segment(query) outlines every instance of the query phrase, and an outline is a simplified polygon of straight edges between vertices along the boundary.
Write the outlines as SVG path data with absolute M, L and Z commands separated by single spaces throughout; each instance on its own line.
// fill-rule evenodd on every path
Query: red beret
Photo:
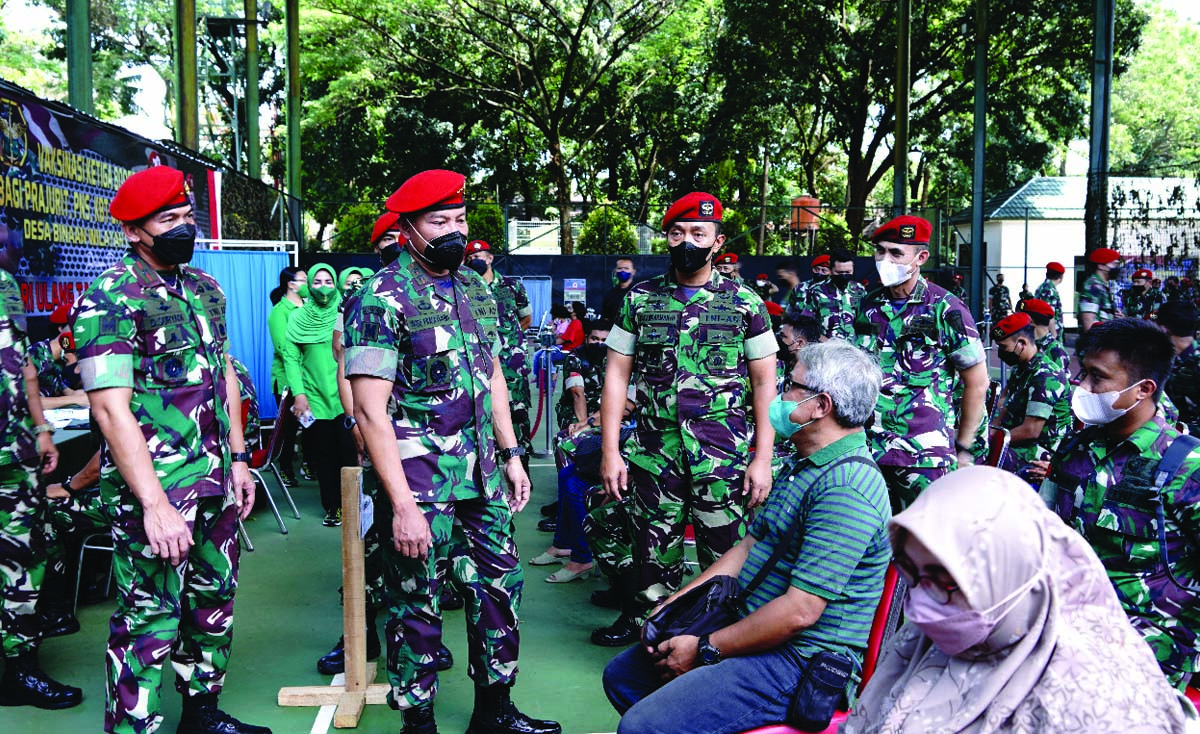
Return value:
M 386 234 L 391 231 L 399 232 L 399 215 L 393 212 L 387 212 L 378 218 L 373 228 L 370 241 L 372 245 L 377 244 L 382 238 Z M 400 235 L 398 239 L 402 245 L 405 242 L 406 238 Z
M 1055 313 L 1054 308 L 1047 302 L 1041 299 L 1026 299 L 1019 302 L 1017 310 L 1022 312 L 1049 317 L 1054 317 Z
M 736 264 L 738 261 L 738 256 L 733 253 L 725 253 L 720 255 L 713 261 L 714 265 L 729 264 Z
M 1015 313 L 1006 317 L 997 323 L 992 329 L 991 334 L 993 340 L 998 341 L 1009 337 L 1026 327 L 1030 326 L 1032 322 L 1030 316 L 1025 313 Z
M 1061 275 L 1065 273 L 1065 267 L 1059 262 L 1052 261 L 1047 263 L 1046 270 Z
M 909 215 L 902 215 L 891 220 L 876 230 L 871 236 L 871 242 L 876 243 L 885 241 L 899 244 L 928 245 L 931 237 L 932 227 L 930 222 L 922 218 Z
M 1132 279 L 1146 279 L 1148 280 L 1153 278 L 1153 274 L 1150 270 L 1146 269 L 1141 269 L 1136 271 L 1131 275 Z
M 668 210 L 663 219 L 662 228 L 665 232 L 675 222 L 679 221 L 698 222 L 721 222 L 723 210 L 721 202 L 713 195 L 702 192 L 693 192 L 676 201 Z
M 816 267 L 825 266 L 829 265 L 830 261 L 830 256 L 826 254 L 815 257 L 811 264 L 811 267 Z
M 768 275 L 764 273 L 761 273 L 757 275 L 756 280 L 768 280 Z
M 49 317 L 50 324 L 57 326 L 62 326 L 68 323 L 69 314 L 72 304 L 68 303 L 64 303 L 56 308 Z
M 782 316 L 784 313 L 782 306 L 772 301 L 765 301 L 764 304 L 769 316 Z
M 1180 279 L 1180 284 L 1184 286 L 1188 286 L 1192 283 L 1191 282 L 1190 278 L 1184 277 Z
M 1120 260 L 1121 256 L 1118 252 L 1110 248 L 1099 248 L 1092 251 L 1088 256 L 1089 261 L 1096 264 L 1108 264 Z
M 486 251 L 490 252 L 490 246 L 486 241 L 480 240 L 473 240 L 468 243 L 465 249 L 464 257 L 465 257 L 477 252 Z
M 138 172 L 126 179 L 110 202 L 109 213 L 120 222 L 135 222 L 146 218 L 160 211 L 191 204 L 191 183 L 182 171 L 166 166 L 155 166 Z
M 401 214 L 410 214 L 428 211 L 460 207 L 464 205 L 465 175 L 446 170 L 434 169 L 417 174 L 406 181 L 387 199 L 386 206 L 389 211 Z

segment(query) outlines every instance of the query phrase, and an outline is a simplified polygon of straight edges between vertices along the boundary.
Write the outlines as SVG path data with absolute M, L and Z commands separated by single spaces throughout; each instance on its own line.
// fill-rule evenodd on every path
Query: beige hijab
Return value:
M 954 658 L 942 653 L 914 624 L 906 623 L 895 636 L 841 733 L 939 733 L 1042 732 L 1087 734 L 1184 731 L 1183 711 L 1148 647 L 1126 619 L 1100 561 L 1085 540 L 1049 511 L 1033 490 L 1016 476 L 987 466 L 958 470 L 931 484 L 908 509 L 891 520 L 893 543 L 898 528 L 909 532 L 946 566 L 973 609 L 989 608 L 1037 576 L 1027 594 L 1007 613 L 987 641 Z

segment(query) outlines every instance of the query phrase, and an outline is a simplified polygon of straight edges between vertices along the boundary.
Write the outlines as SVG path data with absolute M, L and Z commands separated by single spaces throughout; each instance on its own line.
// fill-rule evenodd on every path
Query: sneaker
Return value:
M 315 481 L 315 475 L 311 471 L 307 462 L 301 463 L 300 474 L 301 478 L 307 481 Z
M 322 524 L 326 527 L 337 527 L 341 526 L 341 510 L 327 511 Z

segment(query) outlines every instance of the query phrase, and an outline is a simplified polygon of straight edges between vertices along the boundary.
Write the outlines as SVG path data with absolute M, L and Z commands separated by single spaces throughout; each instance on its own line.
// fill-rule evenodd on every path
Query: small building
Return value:
M 1059 288 L 1067 327 L 1075 327 L 1075 292 L 1088 273 L 1084 265 L 1086 176 L 1069 177 L 1036 177 L 987 200 L 984 205 L 984 240 L 989 288 L 997 273 L 1003 273 L 1015 303 L 1024 282 L 1034 291 L 1044 279 L 1044 264 L 1055 260 L 1068 267 L 1068 274 Z M 1112 176 L 1109 180 L 1109 245 L 1125 256 L 1124 282 L 1135 269 L 1145 266 L 1162 279 L 1172 275 L 1196 279 L 1200 253 L 1200 186 L 1191 178 L 1145 178 Z M 950 220 L 960 242 L 970 244 L 971 212 L 968 208 L 953 215 Z M 969 265 L 969 259 L 959 258 L 958 262 Z M 1074 265 L 1075 278 L 1069 274 Z

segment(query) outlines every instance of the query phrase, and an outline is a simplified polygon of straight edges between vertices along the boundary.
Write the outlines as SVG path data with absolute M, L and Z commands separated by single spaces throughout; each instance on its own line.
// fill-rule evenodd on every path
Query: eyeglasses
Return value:
M 812 393 L 820 393 L 822 391 L 802 383 L 798 383 L 794 381 L 789 377 L 784 382 L 781 390 L 781 394 L 789 392 L 794 389 L 800 389 Z
M 950 601 L 952 594 L 961 589 L 947 572 L 943 571 L 930 574 L 921 574 L 911 559 L 901 553 L 896 553 L 893 559 L 898 571 L 901 576 L 910 587 L 921 586 L 930 597 L 939 603 L 946 604 Z

